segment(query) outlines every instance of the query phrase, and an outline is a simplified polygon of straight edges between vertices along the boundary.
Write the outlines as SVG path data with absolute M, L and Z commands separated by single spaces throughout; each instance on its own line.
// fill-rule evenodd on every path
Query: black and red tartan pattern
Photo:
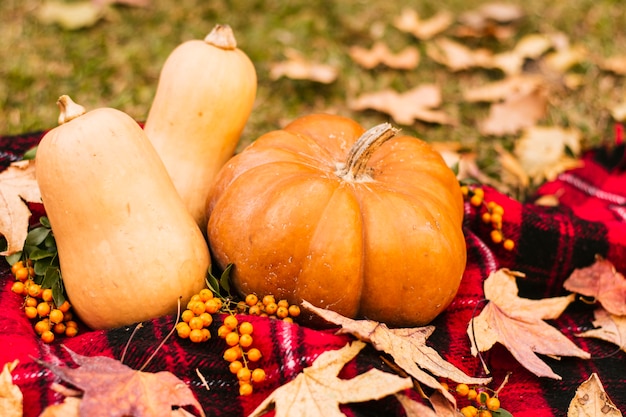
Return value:
M 472 316 L 478 313 L 484 304 L 482 282 L 492 272 L 502 267 L 524 272 L 527 277 L 519 280 L 520 295 L 529 298 L 539 298 L 566 294 L 561 284 L 574 269 L 590 265 L 598 253 L 614 263 L 619 271 L 626 272 L 626 173 L 621 166 L 623 147 L 609 154 L 602 150 L 586 153 L 583 167 L 565 173 L 541 187 L 537 195 L 552 194 L 560 196 L 561 205 L 557 207 L 539 207 L 530 202 L 521 203 L 485 186 L 485 201 L 495 201 L 505 209 L 503 233 L 517 244 L 512 252 L 490 242 L 490 226 L 481 221 L 481 209 L 467 204 L 464 228 L 467 242 L 468 262 L 459 293 L 447 311 L 432 323 L 437 329 L 428 341 L 446 359 L 472 376 L 487 376 L 479 359 L 470 354 L 467 326 Z M 261 362 L 269 377 L 250 397 L 238 397 L 238 385 L 222 357 L 225 346 L 221 338 L 205 344 L 196 344 L 173 337 L 164 344 L 145 369 L 149 371 L 170 370 L 191 387 L 208 416 L 246 416 L 276 388 L 291 380 L 324 351 L 340 348 L 352 340 L 350 336 L 335 334 L 333 329 L 318 330 L 257 317 L 249 317 L 255 328 L 255 345 L 265 354 Z M 543 358 L 562 379 L 558 380 L 536 377 L 527 371 L 499 344 L 482 356 L 493 378 L 493 388 L 498 386 L 510 371 L 509 381 L 500 394 L 502 406 L 518 417 L 564 416 L 577 387 L 594 372 L 598 374 L 612 400 L 622 412 L 626 412 L 626 353 L 603 341 L 576 337 L 578 333 L 592 328 L 594 306 L 576 301 L 552 324 L 592 355 L 592 360 Z M 24 417 L 36 417 L 46 405 L 62 401 L 62 397 L 49 389 L 55 377 L 36 362 L 34 358 L 74 366 L 62 345 L 85 356 L 102 355 L 120 359 L 134 328 L 124 328 L 108 331 L 90 331 L 83 328 L 77 337 L 48 345 L 39 342 L 32 325 L 20 310 L 21 297 L 10 292 L 12 277 L 3 260 L 0 266 L 0 364 L 17 359 L 21 362 L 13 374 L 14 381 L 24 392 Z M 145 363 L 174 324 L 175 317 L 167 316 L 145 323 L 129 344 L 124 363 L 137 369 Z M 353 416 L 403 416 L 402 408 L 390 397 L 379 401 L 342 406 L 342 411 Z M 0 138 L 0 170 L 40 140 L 41 132 L 27 135 Z M 391 371 L 379 352 L 368 347 L 342 371 L 341 377 L 349 377 L 373 367 Z M 204 385 L 197 372 L 202 374 L 209 386 Z M 215 327 L 223 317 L 217 315 Z

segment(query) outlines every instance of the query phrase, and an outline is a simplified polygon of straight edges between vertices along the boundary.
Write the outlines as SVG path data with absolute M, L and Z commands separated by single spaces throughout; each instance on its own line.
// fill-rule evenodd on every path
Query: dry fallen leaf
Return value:
M 415 47 L 409 46 L 399 52 L 394 54 L 385 43 L 378 41 L 369 49 L 357 46 L 351 47 L 349 51 L 350 57 L 358 64 L 367 69 L 371 69 L 381 64 L 391 68 L 407 70 L 416 68 L 420 60 L 420 51 Z
M 270 78 L 274 80 L 284 77 L 299 80 L 307 80 L 327 84 L 334 82 L 338 75 L 338 69 L 330 65 L 313 62 L 306 59 L 300 52 L 290 49 L 284 52 L 287 60 L 270 65 Z
M 516 140 L 514 154 L 518 159 L 522 167 L 535 184 L 539 184 L 545 180 L 553 180 L 563 171 L 583 166 L 583 162 L 576 157 L 581 151 L 581 143 L 582 134 L 578 130 L 570 128 L 531 126 L 525 130 L 523 135 Z M 575 156 L 568 156 L 568 152 Z
M 540 87 L 544 82 L 541 77 L 534 75 L 516 75 L 509 76 L 501 80 L 495 81 L 478 87 L 468 88 L 464 90 L 463 95 L 464 100 L 470 102 L 495 102 L 503 100 L 512 95 L 526 95 L 531 93 Z
M 613 264 L 600 256 L 596 256 L 596 260 L 591 266 L 583 268 L 575 269 L 572 273 L 565 281 L 563 285 L 565 289 L 585 296 L 595 298 L 609 313 L 620 316 L 626 315 L 626 278 L 616 270 Z
M 453 23 L 454 17 L 450 12 L 445 11 L 441 11 L 428 19 L 421 19 L 418 13 L 412 9 L 405 8 L 401 13 L 394 21 L 394 26 L 399 30 L 411 34 L 421 40 L 425 40 L 430 39 L 444 31 Z
M 433 109 L 441 105 L 442 101 L 441 92 L 438 86 L 430 84 L 425 84 L 416 87 L 403 93 L 399 93 L 393 90 L 388 89 L 373 93 L 369 93 L 363 94 L 349 103 L 350 110 L 360 111 L 370 109 L 385 113 L 390 115 L 396 123 L 404 125 L 411 125 L 417 120 L 431 123 L 446 124 L 454 124 L 453 120 L 448 114 L 443 111 Z
M 11 373 L 16 367 L 20 361 L 15 360 L 15 361 L 9 363 L 5 363 L 0 374 L 0 409 L 3 417 L 22 417 L 23 409 L 23 397 L 22 393 L 17 385 L 14 385 Z
M 604 308 L 600 308 L 594 311 L 594 320 L 592 323 L 595 327 L 595 328 L 576 335 L 582 337 L 587 337 L 600 339 L 616 345 L 622 350 L 626 351 L 626 316 L 618 316 L 610 314 Z
M 41 203 L 41 197 L 35 177 L 35 161 L 20 161 L 12 164 L 0 174 L 0 234 L 6 238 L 7 242 L 7 247 L 6 251 L 0 253 L 0 255 L 6 256 L 21 251 L 27 235 L 31 213 L 25 202 Z
M 494 135 L 498 136 L 510 134 L 514 134 L 525 128 L 533 126 L 547 114 L 547 95 L 544 89 L 537 88 L 527 94 L 514 94 L 507 97 L 504 101 L 497 103 L 491 104 L 489 115 L 479 123 L 479 130 L 484 135 Z
M 558 318 L 565 309 L 574 299 L 575 295 L 534 300 L 519 297 L 516 278 L 524 275 L 504 268 L 489 275 L 484 284 L 485 297 L 488 301 L 482 312 L 471 320 L 467 330 L 472 346 L 472 355 L 489 350 L 497 342 L 505 346 L 518 361 L 522 365 L 537 376 L 562 379 L 556 374 L 535 354 L 541 354 L 555 357 L 570 356 L 589 359 L 590 355 L 581 349 L 555 328 L 543 321 Z
M 582 45 L 569 46 L 555 51 L 549 54 L 545 57 L 545 63 L 550 70 L 559 73 L 564 73 L 575 65 L 581 63 L 587 58 L 588 52 Z
M 39 362 L 64 381 L 83 391 L 82 399 L 79 406 L 80 414 L 96 417 L 120 417 L 128 415 L 157 416 L 171 414 L 172 406 L 193 406 L 204 417 L 204 412 L 190 389 L 185 383 L 169 372 L 150 373 L 137 371 L 114 359 L 102 356 L 88 357 L 77 354 L 66 348 L 74 361 L 78 365 L 76 369 L 44 362 Z M 109 405 L 103 408 L 102 404 Z
M 599 63 L 599 67 L 604 70 L 612 72 L 619 75 L 626 75 L 626 55 L 619 55 L 610 57 L 603 60 Z
M 340 349 L 322 353 L 313 363 L 310 367 L 306 368 L 292 381 L 278 388 L 272 392 L 248 417 L 259 416 L 270 410 L 273 403 L 276 417 L 298 416 L 303 417 L 337 417 L 346 416 L 340 411 L 339 404 L 376 400 L 406 389 L 413 388 L 413 384 L 411 378 L 402 378 L 396 375 L 372 369 L 351 379 L 339 379 L 338 375 L 342 368 L 350 361 L 365 347 L 365 342 L 355 341 Z
M 426 47 L 426 52 L 429 57 L 435 61 L 445 66 L 452 71 L 461 71 L 476 67 L 483 67 L 488 68 L 492 66 L 493 54 L 490 50 L 482 49 L 472 50 L 463 44 L 444 37 L 433 39 Z
M 574 397 L 570 403 L 568 410 L 567 417 L 594 417 L 598 416 L 609 417 L 621 417 L 622 413 L 617 408 L 607 395 L 597 374 L 593 373 L 590 378 L 581 384 L 578 388 Z
M 614 120 L 618 122 L 626 122 L 626 100 L 623 101 L 612 106 L 609 110 Z
M 432 408 L 421 402 L 412 399 L 406 395 L 401 393 L 395 394 L 395 396 L 402 406 L 407 417 L 459 417 L 459 413 L 454 404 L 450 403 L 440 392 L 436 391 L 427 400 L 431 403 Z
M 339 333 L 349 333 L 366 342 L 371 343 L 374 348 L 392 356 L 396 364 L 408 374 L 420 382 L 442 393 L 450 402 L 455 403 L 454 398 L 434 377 L 422 370 L 422 368 L 440 377 L 447 378 L 460 383 L 475 384 L 487 384 L 492 378 L 477 378 L 471 377 L 445 360 L 432 348 L 426 345 L 426 341 L 435 329 L 433 326 L 414 328 L 406 328 L 390 329 L 385 324 L 370 320 L 356 320 L 350 319 L 330 310 L 316 307 L 304 300 L 302 305 L 327 321 L 342 327 Z
M 49 0 L 42 3 L 37 12 L 37 17 L 41 23 L 48 24 L 57 24 L 62 28 L 66 30 L 76 30 L 87 27 L 93 26 L 105 15 L 106 9 L 105 5 L 88 0 L 70 3 L 62 1 L 53 0 Z

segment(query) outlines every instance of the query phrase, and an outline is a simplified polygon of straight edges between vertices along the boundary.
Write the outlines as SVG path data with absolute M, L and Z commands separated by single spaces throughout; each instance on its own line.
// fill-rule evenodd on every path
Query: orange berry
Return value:
M 192 329 L 190 332 L 189 336 L 189 340 L 195 343 L 199 343 L 203 341 L 203 334 L 201 330 L 199 329 Z
M 491 223 L 491 214 L 492 213 L 486 212 L 482 214 L 481 218 L 484 223 Z
M 205 308 L 208 313 L 212 314 L 216 313 L 220 310 L 221 306 L 221 301 L 217 298 L 213 298 L 208 300 L 205 302 Z
M 208 301 L 210 299 L 214 298 L 214 294 L 213 293 L 210 289 L 206 288 L 204 289 L 203 289 L 199 292 L 199 296 L 201 301 L 204 302 Z
M 473 195 L 478 196 L 482 198 L 484 197 L 484 190 L 481 188 L 474 188 L 473 191 Z
M 239 381 L 246 381 L 246 382 L 250 381 L 251 377 L 251 373 L 250 369 L 246 367 L 242 367 L 236 374 Z
M 28 307 L 36 307 L 39 303 L 39 302 L 36 298 L 28 296 L 27 296 L 24 302 L 24 305 Z
M 30 319 L 35 319 L 38 315 L 38 313 L 36 307 L 32 306 L 26 306 L 24 309 L 26 316 Z
M 278 307 L 275 313 L 277 317 L 282 319 L 288 316 L 289 314 L 289 312 L 288 307 L 282 306 L 278 306 Z
M 47 330 L 41 334 L 41 338 L 44 343 L 51 343 L 53 342 L 55 337 L 53 332 L 49 330 Z
M 206 312 L 206 306 L 204 302 L 200 301 L 195 301 L 197 302 L 193 302 L 189 309 L 196 315 L 198 316 Z
M 289 303 L 286 299 L 282 299 L 277 302 L 278 307 L 283 307 L 287 308 L 289 307 Z
M 256 362 L 260 360 L 262 356 L 262 355 L 259 349 L 255 348 L 250 348 L 252 349 L 248 350 L 247 355 L 248 360 L 252 362 Z
M 491 223 L 495 226 L 501 226 L 502 222 L 502 214 L 498 213 L 492 213 L 491 216 Z
M 505 215 L 504 214 L 504 208 L 501 206 L 497 204 L 495 204 L 491 210 L 492 212 L 492 214 L 498 214 L 501 216 Z
M 14 275 L 15 275 L 16 280 L 18 280 L 22 282 L 25 282 L 29 277 L 30 276 L 28 268 L 24 267 L 17 269 Z
M 189 322 L 189 327 L 193 330 L 199 330 L 203 328 L 204 326 L 203 320 L 199 317 L 193 317 Z
M 254 305 L 250 307 L 248 311 L 248 314 L 253 315 L 260 315 L 262 311 L 260 306 L 258 305 Z
M 509 239 L 505 239 L 503 243 L 504 250 L 511 251 L 515 248 L 515 243 L 513 240 Z
M 52 310 L 50 304 L 47 302 L 43 301 L 38 304 L 36 308 L 39 316 L 42 317 L 47 317 L 51 311 Z
M 474 389 L 470 389 L 468 392 L 467 397 L 470 400 L 475 400 L 478 394 L 476 390 Z
M 285 322 L 290 323 L 294 323 L 294 321 L 292 317 L 286 317 L 282 319 Z
M 478 413 L 478 417 L 492 417 L 492 412 L 491 414 L 490 410 L 484 409 L 480 409 Z
M 253 390 L 252 384 L 246 382 L 241 384 L 240 383 L 239 392 L 241 396 L 248 396 L 252 394 Z
M 176 329 L 178 336 L 184 339 L 188 338 L 190 336 L 191 330 L 188 323 L 184 322 L 180 322 L 176 325 Z
M 300 315 L 301 311 L 299 306 L 297 305 L 290 305 L 288 309 L 289 311 L 289 315 L 292 317 L 297 317 Z
M 466 185 L 464 185 L 460 187 L 461 189 L 462 194 L 465 196 L 467 196 L 469 192 L 469 187 Z
M 17 281 L 13 283 L 11 287 L 11 291 L 19 295 L 24 295 L 26 290 L 24 283 L 20 281 Z
M 231 373 L 235 375 L 237 374 L 239 370 L 243 368 L 243 364 L 241 361 L 237 360 L 233 361 L 229 364 L 229 369 Z
M 264 381 L 266 377 L 266 375 L 265 371 L 261 368 L 257 368 L 252 371 L 251 378 L 251 380 L 255 383 L 259 383 Z
M 275 314 L 278 308 L 277 304 L 272 302 L 265 305 L 265 311 L 268 315 L 272 315 Z
M 471 405 L 463 407 L 460 411 L 461 413 L 464 417 L 476 417 L 478 413 L 478 409 L 474 406 Z
M 245 303 L 249 306 L 251 307 L 257 304 L 258 300 L 258 299 L 257 295 L 253 294 L 248 294 L 245 298 Z
M 32 284 L 28 286 L 28 295 L 31 297 L 40 297 L 41 295 L 42 290 L 40 285 L 38 284 Z
M 246 348 L 250 347 L 252 345 L 253 341 L 253 339 L 251 335 L 249 334 L 244 334 L 239 337 L 239 343 L 241 347 Z
M 228 334 L 232 332 L 232 329 L 231 329 L 224 325 L 223 325 L 219 327 L 217 333 L 219 338 L 225 338 Z
M 58 309 L 64 313 L 66 313 L 70 310 L 71 306 L 69 302 L 70 301 L 65 300 L 61 305 L 57 307 Z
M 492 230 L 490 234 L 491 239 L 493 243 L 498 244 L 502 242 L 503 238 L 502 233 L 498 230 Z
M 52 289 L 48 288 L 42 290 L 41 298 L 45 301 L 49 302 L 53 300 L 53 294 Z
M 59 334 L 64 334 L 66 331 L 67 327 L 65 323 L 56 323 L 52 329 L 54 333 Z
M 183 322 L 187 322 L 188 323 L 191 319 L 195 317 L 195 315 L 192 310 L 186 309 L 181 314 L 181 318 Z
M 501 406 L 500 401 L 497 397 L 492 397 L 487 400 L 485 404 L 489 410 L 494 411 L 496 411 L 501 408 L 499 407 Z
M 252 323 L 251 323 L 247 321 L 243 321 L 239 326 L 239 333 L 243 335 L 248 335 L 252 334 L 254 329 Z
M 229 333 L 228 333 L 224 339 L 225 339 L 227 345 L 230 346 L 235 346 L 239 344 L 240 338 L 237 332 L 231 332 Z
M 476 207 L 480 206 L 481 205 L 483 201 L 483 197 L 477 195 L 473 195 L 470 199 L 470 204 Z
M 238 346 L 234 346 L 229 348 L 224 351 L 223 358 L 228 362 L 232 362 L 241 358 L 241 350 Z
M 78 323 L 76 321 L 70 320 L 68 321 L 66 321 L 66 325 L 68 328 L 72 327 L 77 329 L 78 327 Z
M 232 330 L 236 329 L 238 324 L 238 318 L 233 315 L 229 315 L 224 318 L 223 325 L 227 327 Z
M 11 271 L 13 275 L 16 275 L 17 270 L 18 270 L 24 267 L 24 264 L 22 260 L 15 262 L 11 267 Z
M 194 302 L 201 301 L 201 298 L 199 294 L 195 294 L 190 298 L 190 302 Z
M 34 325 L 34 329 L 35 331 L 38 335 L 42 335 L 45 331 L 49 331 L 51 330 L 50 323 L 46 320 L 40 320 Z
M 202 342 L 207 341 L 211 338 L 211 334 L 209 329 L 205 328 L 203 328 L 202 330 L 201 328 L 202 336 Z
M 49 314 L 50 321 L 53 323 L 59 323 L 63 321 L 64 314 L 58 309 L 52 309 Z
M 68 311 L 63 313 L 63 321 L 66 322 L 71 321 L 73 319 L 73 315 L 72 313 Z
M 262 304 L 266 306 L 271 303 L 276 303 L 275 298 L 273 295 L 265 295 L 262 300 Z
M 213 317 L 207 312 L 205 312 L 201 314 L 200 313 L 199 318 L 203 320 L 203 325 L 204 327 L 208 327 L 211 325 L 213 321 Z
M 459 383 L 456 388 L 456 392 L 461 396 L 464 397 L 468 394 L 470 389 L 468 385 L 463 383 Z
M 65 335 L 68 337 L 73 337 L 77 335 L 78 333 L 78 329 L 75 327 L 71 327 L 68 325 L 66 325 Z

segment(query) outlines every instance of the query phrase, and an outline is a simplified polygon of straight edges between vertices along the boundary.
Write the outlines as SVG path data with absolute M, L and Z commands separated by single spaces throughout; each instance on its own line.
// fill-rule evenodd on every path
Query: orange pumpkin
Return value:
M 207 231 L 211 249 L 219 267 L 235 264 L 231 274 L 235 288 L 241 293 L 272 294 L 296 303 L 306 300 L 319 307 L 328 308 L 349 317 L 365 317 L 395 326 L 417 326 L 429 323 L 450 304 L 458 289 L 466 262 L 465 239 L 462 231 L 463 199 L 457 179 L 438 153 L 424 141 L 409 136 L 395 136 L 397 131 L 387 123 L 366 131 L 353 120 L 339 116 L 316 114 L 299 118 L 283 129 L 265 134 L 228 162 L 220 171 L 207 204 L 208 224 Z

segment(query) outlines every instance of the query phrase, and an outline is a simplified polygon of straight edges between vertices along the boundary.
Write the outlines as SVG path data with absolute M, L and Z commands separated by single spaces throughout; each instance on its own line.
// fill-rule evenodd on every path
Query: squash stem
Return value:
M 223 24 L 217 24 L 212 30 L 205 38 L 204 41 L 209 44 L 224 50 L 235 50 L 237 47 L 237 43 L 232 29 L 229 25 Z
M 60 110 L 58 121 L 59 125 L 66 123 L 86 113 L 86 109 L 82 106 L 76 103 L 67 95 L 63 95 L 57 100 L 57 104 Z
M 349 151 L 345 166 L 337 171 L 337 175 L 342 178 L 349 181 L 362 181 L 371 179 L 368 173 L 367 163 L 373 154 L 383 143 L 392 138 L 400 131 L 387 123 L 382 123 L 371 128 L 362 134 Z

